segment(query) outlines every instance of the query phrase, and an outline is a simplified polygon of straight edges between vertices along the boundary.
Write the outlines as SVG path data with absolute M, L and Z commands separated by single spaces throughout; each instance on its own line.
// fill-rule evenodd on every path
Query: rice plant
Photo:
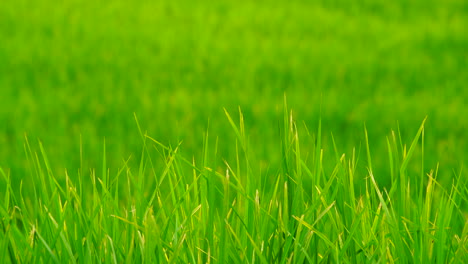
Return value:
M 82 164 L 78 171 L 63 171 L 59 176 L 53 171 L 45 149 L 39 141 L 36 148 L 25 138 L 24 149 L 29 162 L 30 174 L 24 176 L 18 188 L 13 188 L 10 170 L 0 169 L 1 180 L 5 183 L 0 204 L 0 263 L 464 263 L 468 262 L 468 226 L 466 205 L 467 197 L 466 173 L 463 169 L 455 170 L 449 184 L 441 184 L 438 179 L 438 164 L 424 164 L 424 155 L 433 150 L 424 149 L 425 120 L 420 126 L 411 143 L 402 142 L 399 130 L 388 133 L 386 153 L 373 153 L 369 144 L 367 129 L 363 128 L 364 150 L 355 149 L 350 153 L 342 153 L 332 138 L 330 155 L 325 155 L 320 119 L 314 133 L 301 135 L 291 112 L 285 105 L 278 147 L 281 157 L 281 164 L 268 164 L 265 171 L 255 158 L 255 150 L 249 146 L 249 133 L 240 108 L 237 121 L 232 114 L 225 110 L 227 123 L 236 139 L 231 142 L 219 142 L 205 133 L 203 153 L 200 157 L 186 157 L 183 152 L 183 143 L 173 146 L 166 145 L 146 134 L 137 120 L 141 138 L 141 153 L 138 166 L 132 167 L 125 158 L 120 168 L 108 168 L 105 141 L 103 145 L 102 167 L 86 170 Z M 388 159 L 388 170 L 385 175 L 376 175 L 372 163 L 374 157 L 385 155 Z M 224 160 L 218 149 L 219 144 L 227 144 L 237 152 L 234 160 Z M 389 177 L 391 185 L 384 187 L 378 182 L 380 177 Z M 309 137 L 313 147 L 303 145 L 301 141 Z M 409 169 L 415 163 L 420 171 Z

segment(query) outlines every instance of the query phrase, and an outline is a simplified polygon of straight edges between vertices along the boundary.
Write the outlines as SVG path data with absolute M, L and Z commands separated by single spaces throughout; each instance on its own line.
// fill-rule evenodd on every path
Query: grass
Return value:
M 27 181 L 34 181 L 33 190 L 27 192 L 22 188 L 16 191 L 12 188 L 10 172 L 0 169 L 2 180 L 7 183 L 0 209 L 1 225 L 0 234 L 0 263 L 39 263 L 44 262 L 67 263 L 85 262 L 122 263 L 146 262 L 167 263 L 420 263 L 462 263 L 468 261 L 468 223 L 464 207 L 468 197 L 465 171 L 455 171 L 447 188 L 438 183 L 438 165 L 430 169 L 423 163 L 425 154 L 433 150 L 424 148 L 425 134 L 425 121 L 421 125 L 413 139 L 408 145 L 400 140 L 400 134 L 394 131 L 387 139 L 388 174 L 392 183 L 389 189 L 382 188 L 375 177 L 367 130 L 364 129 L 366 154 L 339 152 L 333 139 L 333 166 L 327 167 L 323 163 L 322 130 L 320 120 L 315 134 L 303 137 L 299 133 L 291 112 L 285 107 L 281 136 L 278 140 L 282 159 L 278 170 L 263 170 L 249 158 L 255 154 L 249 143 L 249 134 L 240 111 L 238 122 L 226 111 L 227 119 L 236 140 L 226 143 L 236 150 L 236 158 L 217 164 L 218 146 L 227 142 L 211 142 L 205 134 L 203 153 L 198 162 L 182 155 L 183 144 L 173 147 L 165 146 L 145 133 L 137 122 L 141 137 L 141 155 L 138 167 L 130 167 L 126 161 L 112 174 L 107 165 L 106 146 L 104 142 L 101 168 L 88 170 L 81 168 L 76 172 L 63 171 L 64 183 L 51 171 L 51 164 L 41 143 L 37 152 L 26 139 L 25 148 L 31 167 L 31 172 Z M 302 138 L 314 137 L 315 147 L 304 152 Z M 357 168 L 362 162 L 368 170 L 364 175 L 359 175 Z M 421 170 L 415 174 L 407 169 L 415 162 Z M 422 155 L 415 159 L 418 150 Z M 27 185 L 26 178 L 20 186 Z
M 380 262 L 466 262 L 466 179 L 468 110 L 468 53 L 468 9 L 464 0 L 427 0 L 397 1 L 367 0 L 215 1 L 159 0 L 44 1 L 18 0 L 0 4 L 0 169 L 0 262 L 140 262 L 253 262 Z M 284 93 L 294 114 L 284 105 Z M 133 113 L 139 118 L 136 126 Z
M 12 171 L 12 180 L 16 186 L 28 170 L 22 147 L 25 133 L 32 139 L 41 139 L 55 163 L 52 169 L 56 172 L 79 167 L 80 135 L 85 166 L 97 167 L 102 150 L 102 139 L 106 138 L 109 164 L 118 168 L 121 157 L 138 155 L 141 142 L 131 114 L 136 113 L 151 135 L 173 146 L 183 139 L 185 151 L 195 156 L 202 155 L 203 139 L 199 135 L 206 131 L 206 121 L 210 119 L 210 128 L 222 143 L 234 140 L 224 124 L 223 107 L 234 113 L 239 105 L 243 110 L 246 124 L 250 127 L 251 147 L 257 149 L 258 160 L 279 162 L 281 157 L 277 151 L 278 120 L 282 119 L 283 93 L 287 93 L 289 102 L 298 117 L 308 125 L 313 124 L 321 116 L 324 129 L 332 131 L 343 150 L 351 151 L 361 140 L 363 122 L 367 124 L 370 144 L 374 152 L 385 153 L 387 146 L 385 139 L 373 135 L 384 135 L 399 122 L 404 140 L 410 139 L 419 122 L 429 115 L 426 145 L 435 151 L 424 157 L 429 165 L 441 161 L 441 178 L 451 178 L 452 170 L 468 162 L 466 132 L 468 111 L 467 28 L 467 8 L 464 0 L 360 1 L 221 1 L 217 2 L 174 0 L 128 2 L 120 0 L 89 1 L 75 0 L 66 2 L 18 0 L 2 4 L 0 8 L 0 125 L 0 164 Z M 386 168 L 386 156 L 375 155 L 373 170 L 383 173 Z M 235 150 L 221 143 L 218 147 L 224 158 L 235 159 Z M 138 161 L 131 159 L 132 165 L 138 165 Z

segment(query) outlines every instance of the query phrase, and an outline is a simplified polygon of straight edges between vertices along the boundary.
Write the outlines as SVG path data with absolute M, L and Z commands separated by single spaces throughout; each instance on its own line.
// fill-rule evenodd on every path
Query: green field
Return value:
M 360 262 L 427 261 L 443 263 L 467 258 L 466 170 L 468 142 L 468 5 L 465 0 L 361 1 L 177 1 L 39 1 L 15 0 L 0 3 L 0 200 L 0 262 L 142 262 L 303 262 Z M 230 171 L 232 182 L 225 182 L 226 171 Z M 141 236 L 152 242 L 147 246 Z

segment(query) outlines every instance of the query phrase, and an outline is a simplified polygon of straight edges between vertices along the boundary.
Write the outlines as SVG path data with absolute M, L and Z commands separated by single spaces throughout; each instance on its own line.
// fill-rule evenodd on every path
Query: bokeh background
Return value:
M 203 148 L 203 135 L 207 130 L 213 141 L 218 138 L 218 158 L 232 160 L 235 154 L 235 137 L 224 114 L 223 107 L 237 118 L 238 105 L 242 109 L 254 159 L 262 170 L 275 167 L 280 158 L 284 94 L 297 122 L 303 138 L 305 156 L 314 139 L 306 135 L 316 133 L 319 117 L 322 121 L 325 154 L 334 157 L 331 146 L 331 132 L 335 138 L 339 151 L 350 153 L 353 147 L 361 148 L 360 165 L 365 170 L 363 127 L 365 123 L 369 132 L 371 150 L 375 157 L 376 176 L 384 180 L 388 175 L 386 139 L 391 129 L 400 128 L 403 141 L 410 143 L 422 121 L 427 115 L 425 159 L 428 169 L 440 162 L 440 172 L 449 176 L 467 162 L 468 88 L 468 4 L 465 0 L 361 1 L 334 0 L 320 1 L 192 1 L 106 0 L 34 1 L 16 0 L 0 2 L 0 166 L 10 172 L 14 181 L 27 180 L 29 173 L 24 147 L 26 133 L 31 143 L 37 149 L 37 138 L 42 141 L 58 178 L 67 167 L 71 174 L 80 167 L 80 137 L 82 142 L 85 168 L 99 168 L 102 163 L 104 137 L 106 141 L 108 165 L 115 172 L 130 157 L 129 165 L 137 164 L 143 145 L 134 118 L 135 112 L 143 130 L 162 143 L 175 146 L 180 142 L 185 156 L 199 158 Z

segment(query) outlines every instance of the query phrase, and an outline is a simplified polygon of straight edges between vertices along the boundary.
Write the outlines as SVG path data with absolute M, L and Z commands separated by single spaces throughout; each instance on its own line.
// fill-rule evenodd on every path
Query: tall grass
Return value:
M 333 139 L 334 166 L 329 169 L 324 167 L 324 153 L 320 120 L 315 135 L 310 136 L 315 144 L 311 156 L 305 156 L 297 126 L 290 111 L 285 107 L 281 136 L 278 140 L 282 157 L 279 171 L 260 172 L 252 157 L 256 150 L 249 147 L 248 133 L 240 109 L 238 122 L 226 111 L 227 119 L 236 137 L 235 142 L 218 142 L 205 135 L 203 156 L 190 159 L 181 154 L 181 144 L 174 147 L 164 145 L 145 133 L 137 122 L 142 141 L 142 150 L 138 167 L 130 167 L 126 160 L 118 170 L 110 170 L 107 166 L 105 142 L 103 146 L 102 168 L 87 170 L 82 167 L 76 172 L 63 171 L 63 175 L 54 175 L 45 150 L 39 142 L 38 151 L 25 139 L 25 150 L 32 172 L 25 176 L 18 190 L 12 187 L 10 172 L 0 168 L 1 179 L 6 183 L 6 188 L 0 191 L 0 263 L 141 263 L 404 263 L 468 263 L 468 220 L 463 205 L 468 199 L 465 171 L 454 172 L 451 185 L 446 187 L 438 183 L 436 166 L 429 170 L 423 160 L 428 150 L 424 149 L 424 121 L 408 146 L 402 141 L 399 132 L 392 131 L 387 139 L 388 153 L 372 153 L 365 128 L 365 157 L 361 161 L 356 151 L 340 153 Z M 373 170 L 372 159 L 377 155 L 388 155 L 388 175 L 391 179 L 390 189 L 380 187 Z M 236 159 L 217 162 L 222 154 L 217 151 L 219 144 L 227 144 L 236 149 Z M 420 165 L 420 172 L 415 174 L 407 167 L 414 162 Z M 361 163 L 367 167 L 367 173 L 360 176 L 356 166 Z

